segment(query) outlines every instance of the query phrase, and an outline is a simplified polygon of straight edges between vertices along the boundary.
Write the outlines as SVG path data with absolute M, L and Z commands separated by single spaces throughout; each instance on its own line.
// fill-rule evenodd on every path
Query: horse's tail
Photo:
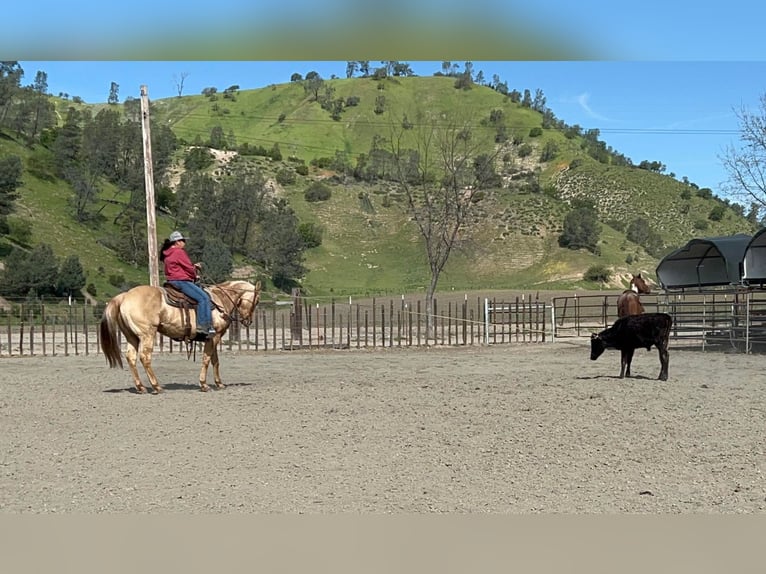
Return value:
M 123 294 L 119 294 L 112 299 L 106 306 L 100 325 L 100 345 L 110 368 L 123 367 L 122 356 L 117 334 L 118 326 L 120 306 Z

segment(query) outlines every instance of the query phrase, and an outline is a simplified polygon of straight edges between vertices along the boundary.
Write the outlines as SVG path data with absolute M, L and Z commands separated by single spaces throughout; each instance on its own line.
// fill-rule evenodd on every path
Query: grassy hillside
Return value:
M 344 152 L 353 164 L 358 155 L 369 152 L 374 136 L 386 136 L 404 117 L 417 124 L 425 114 L 442 110 L 467 115 L 487 150 L 494 150 L 496 127 L 488 121 L 491 112 L 501 110 L 510 140 L 501 146 L 496 167 L 504 179 L 503 187 L 487 191 L 474 206 L 470 222 L 461 230 L 460 242 L 439 280 L 440 290 L 598 288 L 582 280 L 583 271 L 595 264 L 611 267 L 619 286 L 621 277 L 637 270 L 652 277 L 658 258 L 625 238 L 626 227 L 638 216 L 648 221 L 670 250 L 694 238 L 754 231 L 750 224 L 726 205 L 719 220 L 710 219 L 711 210 L 723 203 L 674 178 L 636 168 L 612 166 L 597 162 L 583 152 L 582 138 L 566 138 L 559 130 L 545 130 L 537 137 L 530 137 L 530 129 L 542 126 L 542 114 L 517 104 L 488 87 L 455 90 L 453 77 L 374 79 L 367 78 L 326 80 L 337 98 L 358 103 L 344 108 L 337 122 L 295 82 L 211 97 L 198 95 L 153 101 L 152 121 L 166 123 L 186 145 L 209 141 L 213 128 L 221 128 L 229 146 L 279 146 L 285 159 L 281 162 L 258 156 L 240 156 L 234 161 L 248 163 L 273 179 L 279 169 L 295 165 L 293 157 L 307 162 Z M 302 221 L 320 224 L 325 231 L 322 245 L 307 252 L 304 286 L 311 294 L 360 295 L 422 291 L 428 282 L 428 270 L 420 237 L 394 187 L 329 177 L 333 173 L 312 167 L 308 176 L 298 176 L 294 184 L 274 187 L 287 199 Z M 49 242 L 58 256 L 78 255 L 101 299 L 118 292 L 108 277 L 121 274 L 130 282 L 147 282 L 147 272 L 121 262 L 102 240 L 114 232 L 112 219 L 117 207 L 108 202 L 110 187 L 103 189 L 104 220 L 97 226 L 85 227 L 74 222 L 67 203 L 73 191 L 62 181 L 44 177 L 31 167 L 33 154 L 46 154 L 7 137 L 0 139 L 0 153 L 20 155 L 26 166 L 15 217 L 32 225 L 28 246 Z M 573 199 L 587 199 L 596 206 L 602 226 L 600 255 L 559 248 L 558 238 Z M 332 187 L 331 200 L 308 204 L 302 194 L 311 181 L 325 177 Z M 558 151 L 552 161 L 540 162 L 540 154 L 548 142 L 555 142 Z M 160 238 L 170 232 L 173 220 L 161 214 L 157 220 Z M 383 114 L 374 111 L 385 96 Z M 67 103 L 58 101 L 61 115 Z M 536 188 L 523 185 L 534 180 Z

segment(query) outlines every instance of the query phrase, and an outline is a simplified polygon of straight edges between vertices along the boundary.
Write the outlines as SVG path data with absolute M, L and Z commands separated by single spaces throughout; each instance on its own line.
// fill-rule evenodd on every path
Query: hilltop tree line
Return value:
M 0 68 L 0 128 L 15 134 L 33 149 L 26 169 L 41 179 L 61 178 L 71 184 L 70 214 L 76 222 L 102 230 L 105 205 L 110 202 L 120 206 L 112 221 L 119 233 L 105 232 L 100 240 L 125 261 L 140 266 L 146 264 L 145 209 L 140 102 L 129 97 L 122 106 L 117 106 L 119 86 L 112 82 L 108 105 L 93 116 L 88 108 L 71 106 L 59 126 L 47 90 L 47 75 L 39 71 L 32 86 L 21 86 L 22 71 L 16 62 L 4 62 Z M 303 251 L 321 243 L 321 230 L 301 223 L 287 202 L 268 193 L 263 175 L 235 163 L 228 177 L 218 181 L 204 172 L 213 160 L 204 146 L 193 146 L 185 153 L 186 172 L 174 193 L 166 180 L 173 156 L 182 145 L 167 126 L 152 124 L 154 179 L 159 182 L 157 205 L 195 239 L 188 245 L 192 255 L 208 263 L 205 268 L 210 280 L 221 280 L 231 273 L 236 255 L 249 259 L 269 270 L 276 285 L 287 287 L 304 274 Z M 462 72 L 457 64 L 445 61 L 437 74 L 455 78 L 455 89 L 470 89 L 476 84 L 492 88 L 519 105 L 533 109 L 542 115 L 542 127 L 529 137 L 539 136 L 543 129 L 561 129 L 567 138 L 581 137 L 583 149 L 600 162 L 635 167 L 661 173 L 666 169 L 662 163 L 645 161 L 637 166 L 599 140 L 599 131 L 570 126 L 557 119 L 548 107 L 542 90 L 511 90 L 496 75 L 487 83 L 481 71 L 475 73 L 471 62 L 466 62 Z M 423 181 L 421 159 L 416 151 L 395 147 L 393 141 L 375 137 L 368 153 L 359 154 L 353 162 L 344 151 L 331 158 L 316 158 L 312 163 L 364 181 L 387 180 L 415 188 L 432 182 Z M 597 253 L 598 225 L 593 206 L 575 205 L 565 221 L 560 245 L 572 248 L 585 248 Z M 0 160 L 0 233 L 10 233 L 6 217 L 12 211 L 23 168 L 19 157 L 11 156 Z M 305 78 L 295 73 L 290 80 L 302 82 L 307 94 L 330 113 L 359 102 L 338 102 L 333 91 L 316 72 L 309 72 Z M 377 80 L 414 74 L 407 63 L 387 61 L 372 69 L 368 62 L 347 62 L 347 78 L 357 74 Z M 468 173 L 485 187 L 501 185 L 493 157 L 476 152 L 460 170 L 463 181 Z M 238 147 L 233 133 L 226 137 L 220 127 L 213 128 L 208 145 L 267 155 L 278 162 L 282 157 L 277 143 L 271 150 L 246 149 L 246 143 Z M 658 250 L 659 237 L 640 232 L 648 227 L 638 222 L 627 231 L 650 252 Z M 485 123 L 496 130 L 495 143 L 503 142 L 508 136 L 501 110 L 493 110 Z M 311 189 L 309 201 L 328 199 L 329 189 Z M 471 125 L 455 135 L 455 142 L 468 142 Z M 399 127 L 403 133 L 417 127 L 404 116 Z M 553 159 L 558 150 L 546 146 L 541 161 Z M 236 98 L 239 85 L 226 89 L 223 97 Z M 282 168 L 279 178 L 289 178 L 291 170 Z M 305 175 L 305 165 L 293 167 Z M 722 213 L 711 213 L 710 219 L 720 218 Z M 208 89 L 211 99 L 218 90 Z
M 47 75 L 39 71 L 34 86 L 22 87 L 23 70 L 14 62 L 4 62 L 0 68 L 0 129 L 12 133 L 32 149 L 25 169 L 42 180 L 64 180 L 70 185 L 69 214 L 74 221 L 102 232 L 99 241 L 114 251 L 126 263 L 142 267 L 147 263 L 144 164 L 140 101 L 130 97 L 121 105 L 117 105 L 118 86 L 112 82 L 109 105 L 92 115 L 89 108 L 71 105 L 60 125 L 55 118 L 55 109 L 47 96 Z M 218 182 L 201 171 L 209 165 L 195 146 L 188 149 L 185 163 L 187 170 L 175 194 L 169 187 L 169 168 L 181 144 L 168 126 L 152 122 L 151 130 L 153 166 L 158 208 L 173 218 L 175 226 L 183 229 L 194 238 L 189 245 L 191 253 L 203 262 L 207 281 L 216 282 L 229 278 L 236 254 L 251 259 L 269 272 L 277 285 L 288 286 L 306 272 L 302 265 L 304 249 L 321 241 L 321 231 L 301 224 L 289 205 L 266 194 L 265 181 L 261 174 L 239 172 Z M 18 295 L 33 290 L 41 295 L 61 293 L 57 272 L 42 275 L 45 286 L 30 278 L 22 261 L 35 254 L 24 247 L 25 234 L 16 231 L 14 251 L 8 255 L 0 286 L 0 291 L 9 295 Z M 6 216 L 13 212 L 24 169 L 23 163 L 18 156 L 0 158 L 0 234 L 7 236 L 11 233 Z M 116 215 L 105 216 L 105 207 L 110 204 L 118 206 Z

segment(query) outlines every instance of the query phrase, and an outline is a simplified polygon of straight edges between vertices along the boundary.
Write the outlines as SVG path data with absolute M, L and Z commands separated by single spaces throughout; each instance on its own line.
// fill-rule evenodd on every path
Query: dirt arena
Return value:
M 444 349 L 337 350 L 222 354 L 222 373 L 227 389 L 199 393 L 197 379 L 200 364 L 181 354 L 155 356 L 155 366 L 166 391 L 160 396 L 135 394 L 128 370 L 109 370 L 102 356 L 1 358 L 0 508 L 7 513 L 595 513 L 749 513 L 766 511 L 766 446 L 765 356 L 670 350 L 670 380 L 660 382 L 657 351 L 637 351 L 632 365 L 635 378 L 619 380 L 619 353 L 613 350 L 590 362 L 587 339 L 556 343 Z

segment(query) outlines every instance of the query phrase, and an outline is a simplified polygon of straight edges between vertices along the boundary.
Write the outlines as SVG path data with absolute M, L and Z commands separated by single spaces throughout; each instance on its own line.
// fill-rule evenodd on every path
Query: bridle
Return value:
M 223 287 L 216 284 L 215 289 L 221 292 L 231 304 L 231 312 L 228 312 L 213 300 L 213 304 L 229 323 L 238 322 L 247 328 L 251 325 L 254 311 L 259 299 L 257 286 L 253 286 L 253 295 L 252 308 L 248 317 L 240 317 L 239 304 L 243 298 L 249 291 Z M 230 294 L 230 292 L 237 294 L 236 300 Z

